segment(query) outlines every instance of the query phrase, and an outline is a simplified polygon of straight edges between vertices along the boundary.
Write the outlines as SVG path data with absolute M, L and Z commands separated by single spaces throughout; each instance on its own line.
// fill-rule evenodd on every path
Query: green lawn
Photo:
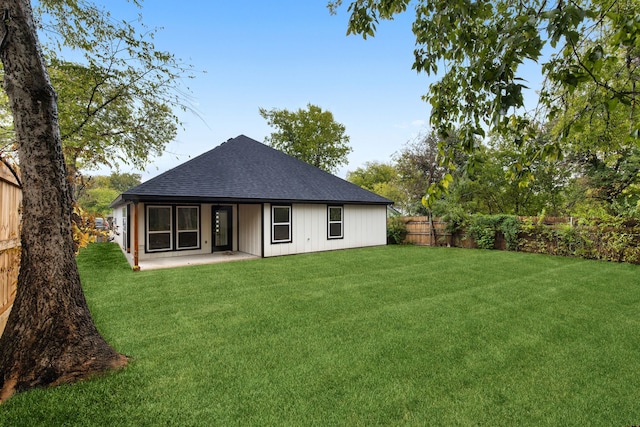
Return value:
M 628 426 L 640 424 L 640 266 L 627 265 L 509 252 L 402 246 L 382 247 L 133 273 L 114 244 L 94 244 L 81 252 L 78 261 L 86 294 L 98 327 L 113 347 L 135 359 L 126 370 L 90 381 L 17 395 L 0 407 L 0 426 L 158 426 L 326 426 L 420 425 L 553 426 Z

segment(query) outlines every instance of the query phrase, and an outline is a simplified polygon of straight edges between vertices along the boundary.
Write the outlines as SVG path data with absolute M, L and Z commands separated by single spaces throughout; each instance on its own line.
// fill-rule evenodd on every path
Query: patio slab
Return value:
M 149 270 L 207 264 L 248 260 L 261 258 L 259 256 L 237 251 L 226 251 L 222 252 L 217 252 L 210 254 L 181 256 L 166 258 L 143 260 L 139 261 L 140 270 Z

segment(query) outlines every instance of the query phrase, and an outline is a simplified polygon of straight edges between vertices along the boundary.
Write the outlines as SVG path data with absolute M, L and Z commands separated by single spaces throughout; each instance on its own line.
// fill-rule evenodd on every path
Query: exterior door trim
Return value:
M 212 252 L 225 251 L 230 251 L 233 247 L 233 211 L 232 206 L 212 206 Z M 226 222 L 221 224 L 219 221 Z M 222 211 L 224 214 L 220 215 Z

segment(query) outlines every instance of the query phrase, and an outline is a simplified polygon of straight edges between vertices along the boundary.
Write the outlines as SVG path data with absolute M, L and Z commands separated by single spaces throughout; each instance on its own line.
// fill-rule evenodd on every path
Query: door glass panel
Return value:
M 228 210 L 216 210 L 215 213 L 214 223 L 215 231 L 215 246 L 219 247 L 222 246 L 227 246 L 229 238 L 228 233 Z

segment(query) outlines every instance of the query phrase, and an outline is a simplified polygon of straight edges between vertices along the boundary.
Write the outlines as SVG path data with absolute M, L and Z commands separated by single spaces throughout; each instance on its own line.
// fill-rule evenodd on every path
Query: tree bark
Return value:
M 21 238 L 22 252 L 16 299 L 0 342 L 0 401 L 5 400 L 15 393 L 34 388 L 75 381 L 127 365 L 127 358 L 110 347 L 95 327 L 82 290 L 74 253 L 71 225 L 71 197 L 65 169 L 58 124 L 56 97 L 48 76 L 38 41 L 29 0 L 0 0 L 0 37 L 0 55 L 5 71 L 4 85 L 13 112 L 23 186 L 23 205 Z

